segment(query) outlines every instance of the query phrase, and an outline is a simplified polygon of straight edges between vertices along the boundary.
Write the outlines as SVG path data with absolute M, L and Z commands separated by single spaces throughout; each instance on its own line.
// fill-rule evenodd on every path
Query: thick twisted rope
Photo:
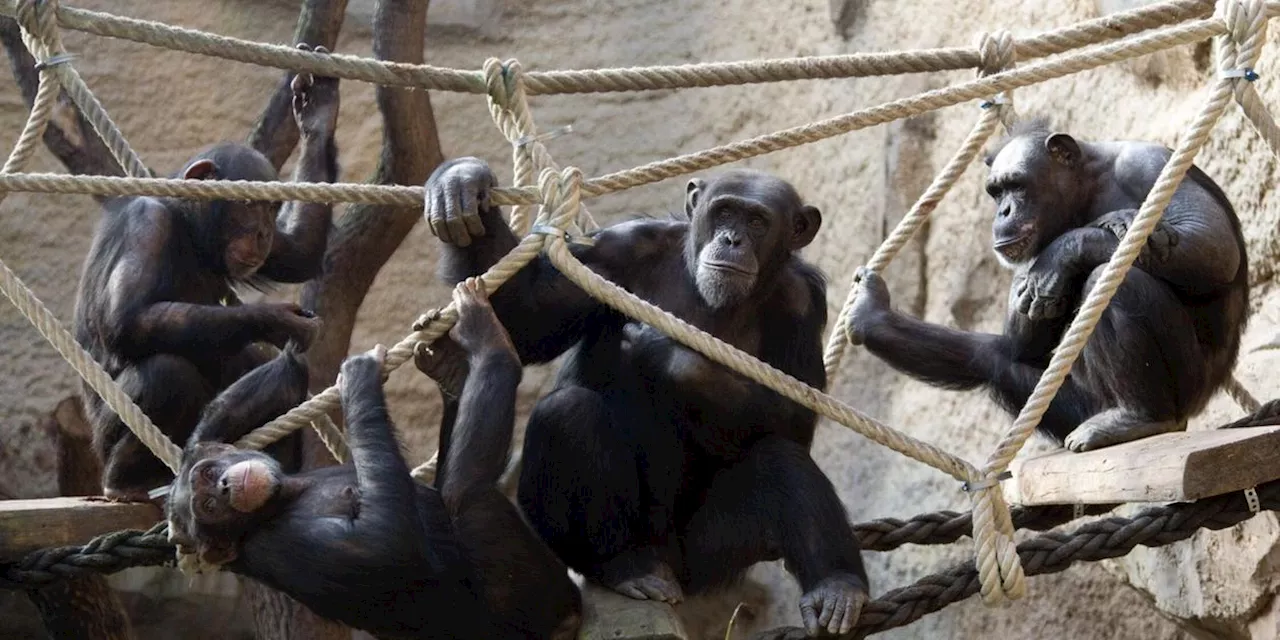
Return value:
M 716 167 L 721 165 L 812 142 L 1053 79 L 1215 36 L 1227 31 L 1220 20 L 1198 20 L 959 84 L 828 119 L 590 179 L 583 184 L 583 197 L 594 197 Z M 0 175 L 0 190 L 58 193 L 79 193 L 103 196 L 146 195 L 207 199 L 285 200 L 405 205 L 422 203 L 422 187 L 311 183 L 205 181 L 38 174 Z M 538 201 L 535 191 L 526 187 L 495 189 L 492 195 L 494 204 L 524 204 Z M 1280 3 L 1268 9 L 1280 14 Z
M 1256 515 L 1241 492 L 1236 492 L 1189 503 L 1180 503 L 1146 509 L 1131 518 L 1114 517 L 1087 523 L 1070 532 L 1048 533 L 1026 540 L 1016 548 L 1027 575 L 1044 575 L 1063 571 L 1078 562 L 1089 562 L 1125 556 L 1138 546 L 1157 547 L 1188 539 L 1201 530 L 1222 530 L 1236 525 Z M 864 606 L 851 638 L 859 638 L 906 625 L 979 592 L 981 587 L 979 573 L 972 563 L 966 563 L 946 571 L 928 576 L 907 587 L 891 591 Z M 1261 509 L 1280 510 L 1280 481 L 1258 486 Z
M 862 77 L 971 68 L 981 64 L 981 53 L 970 48 L 946 48 L 927 50 L 821 56 L 784 59 L 628 68 L 531 72 L 526 79 L 529 94 L 635 91 L 719 86 L 799 80 Z M 483 74 L 474 71 L 390 62 L 341 54 L 324 55 L 299 51 L 290 47 L 253 42 L 160 23 L 67 7 L 57 9 L 56 19 L 65 28 L 177 50 L 266 66 L 388 85 L 480 94 L 487 91 Z M 1020 60 L 1046 56 L 1209 14 L 1212 0 L 1175 0 L 1098 18 L 1021 40 L 1015 44 Z M 15 15 L 23 0 L 0 0 L 0 14 Z
M 1173 504 L 1146 509 L 1131 518 L 1114 517 L 1085 524 L 1070 532 L 1041 534 L 1018 545 L 1018 552 L 1029 576 L 1062 572 L 1076 563 L 1122 557 L 1138 546 L 1157 547 L 1188 539 L 1199 531 L 1225 529 L 1250 519 L 1255 514 L 1240 491 L 1190 503 Z M 82 547 L 66 547 L 36 551 L 0 573 L 0 589 L 29 589 L 47 586 L 61 580 L 93 574 L 110 573 L 132 566 L 166 565 L 173 560 L 172 548 L 167 541 L 165 522 L 147 531 L 127 530 L 100 536 Z M 858 638 L 904 626 L 979 592 L 981 581 L 972 562 L 922 578 L 910 586 L 893 590 L 866 604 L 850 638 Z M 1271 482 L 1257 487 L 1260 508 L 1272 511 L 1280 509 L 1280 482 Z M 855 525 L 865 548 L 874 547 L 878 542 L 862 534 L 867 528 Z M 946 522 L 948 513 L 928 514 L 933 521 Z
M 1022 568 L 1013 552 L 1012 529 L 1007 506 L 997 480 L 1040 422 L 1050 403 L 1068 376 L 1074 363 L 1163 213 L 1233 94 L 1234 80 L 1226 77 L 1215 82 L 1203 108 L 1181 139 L 1125 235 L 1064 335 L 1043 375 L 1020 413 L 983 468 L 986 481 L 972 496 L 979 571 L 982 576 L 984 601 L 996 602 L 1005 597 L 1016 599 L 1026 593 Z M 1220 59 L 1220 71 L 1253 66 L 1259 55 L 1265 21 L 1265 6 L 1257 0 L 1226 0 L 1221 20 L 1239 45 L 1239 55 L 1234 59 Z
M 151 173 L 131 147 L 117 126 L 74 68 L 68 63 L 69 57 L 62 45 L 57 22 L 58 0 L 18 0 L 13 14 L 22 28 L 21 33 L 24 43 L 38 63 L 49 69 L 104 142 L 120 165 L 128 175 L 136 177 L 152 177 Z
M 875 272 L 883 271 L 920 229 L 961 176 L 966 171 L 994 131 L 997 123 L 1014 117 L 1011 94 L 1005 93 L 1000 96 L 999 101 L 986 102 L 977 122 L 960 147 L 925 191 L 877 249 L 867 264 L 868 268 Z M 849 343 L 846 332 L 848 317 L 857 298 L 859 279 L 855 276 L 845 300 L 832 327 L 824 352 L 823 358 L 828 384 L 834 379 Z M 993 75 L 1012 67 L 1014 63 L 1014 49 L 1011 36 L 1007 31 L 981 35 L 979 50 L 985 53 L 985 63 L 978 76 Z

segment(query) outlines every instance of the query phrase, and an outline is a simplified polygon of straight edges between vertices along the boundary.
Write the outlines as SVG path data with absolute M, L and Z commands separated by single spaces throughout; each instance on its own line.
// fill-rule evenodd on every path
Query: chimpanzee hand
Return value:
M 853 344 L 861 345 L 871 327 L 883 321 L 884 314 L 890 310 L 891 298 L 887 285 L 877 273 L 865 267 L 860 267 L 854 275 L 861 283 L 847 322 L 847 335 Z
M 809 636 L 817 636 L 825 633 L 842 635 L 849 632 L 857 621 L 862 609 L 868 598 L 867 591 L 861 580 L 849 576 L 839 575 L 824 579 L 801 597 L 800 606 L 804 626 Z
M 1179 241 L 1176 231 L 1162 220 L 1147 239 L 1147 250 L 1156 261 L 1161 262 L 1168 260 Z M 1093 221 L 1089 225 L 1110 231 L 1118 239 L 1122 240 L 1138 211 L 1134 209 L 1125 209 L 1110 212 Z
M 465 350 L 446 334 L 430 345 L 421 342 L 415 345 L 414 360 L 416 367 L 424 374 L 436 382 L 442 393 L 451 399 L 459 399 L 469 371 L 469 366 Z
M 304 138 L 312 137 L 323 140 L 329 138 L 336 129 L 336 121 L 339 110 L 339 80 L 333 77 L 317 77 L 310 73 L 302 72 L 294 76 L 290 84 L 293 91 L 292 105 L 294 116 L 300 131 Z M 313 47 L 304 43 L 300 43 L 295 46 L 300 50 L 321 53 L 329 53 L 324 46 Z
M 457 159 L 440 167 L 428 180 L 425 186 L 426 194 L 425 216 L 433 234 L 447 243 L 462 247 L 470 245 L 472 237 L 485 236 L 486 230 L 480 216 L 480 208 L 488 206 L 489 193 L 496 184 L 496 178 L 487 164 L 478 158 L 466 157 Z
M 472 356 L 486 353 L 503 352 L 518 360 L 515 348 L 505 328 L 498 319 L 489 301 L 484 280 L 480 277 L 469 277 L 456 286 L 453 293 L 453 299 L 458 309 L 458 320 L 450 331 L 450 336 Z
M 1032 264 L 1026 273 L 1016 278 L 1013 287 L 1013 292 L 1019 313 L 1034 321 L 1046 320 L 1060 317 L 1068 312 L 1070 300 L 1067 293 L 1075 278 L 1075 274 L 1050 255 L 1043 252 Z
M 265 303 L 270 328 L 266 340 L 283 349 L 288 343 L 293 342 L 298 350 L 306 352 L 321 327 L 321 321 L 315 314 L 293 303 Z
M 349 357 L 342 363 L 338 377 L 335 383 L 346 405 L 345 397 L 347 389 L 346 383 L 350 380 L 370 376 L 377 376 L 379 380 L 386 380 L 384 373 L 387 351 L 383 345 L 377 343 L 373 348 L 366 352 Z

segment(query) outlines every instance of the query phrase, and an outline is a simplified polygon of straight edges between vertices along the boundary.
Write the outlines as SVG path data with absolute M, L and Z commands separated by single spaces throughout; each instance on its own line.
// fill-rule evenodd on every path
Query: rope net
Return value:
M 1269 17 L 1280 14 L 1280 2 L 1249 0 L 1171 0 L 1020 39 L 1004 31 L 982 34 L 974 47 L 752 61 L 612 69 L 524 72 L 518 61 L 487 60 L 480 71 L 409 64 L 248 41 L 147 21 L 62 6 L 55 0 L 0 0 L 0 13 L 17 18 L 25 44 L 39 65 L 39 86 L 30 116 L 0 174 L 0 200 L 10 191 L 101 195 L 420 205 L 422 186 L 178 180 L 154 178 L 73 67 L 58 34 L 64 28 L 231 60 L 388 85 L 487 94 L 490 116 L 513 148 L 514 185 L 492 191 L 493 203 L 514 206 L 510 223 L 522 241 L 481 277 L 492 292 L 543 251 L 564 276 L 594 297 L 746 377 L 882 445 L 942 471 L 961 482 L 970 495 L 978 590 L 989 605 L 1024 596 L 1025 574 L 1013 536 L 1014 522 L 998 482 L 1039 422 L 1213 128 L 1233 98 L 1273 151 L 1280 155 L 1280 130 L 1252 87 Z M 1217 38 L 1218 74 L 1207 89 L 1202 109 L 1188 126 L 1124 237 L 1072 322 L 1030 399 L 986 460 L 978 465 L 885 425 L 820 390 L 815 389 L 634 296 L 587 268 L 569 252 L 569 229 L 595 226 L 581 200 L 707 169 L 978 99 L 983 107 L 972 130 L 936 178 L 865 265 L 871 271 L 882 271 L 920 228 L 1001 124 L 1007 128 L 1016 120 L 1012 90 L 1209 38 Z M 975 79 L 819 121 L 587 179 L 576 167 L 559 167 L 542 144 L 527 99 L 529 95 L 635 91 L 942 71 L 976 67 Z M 182 454 L 1 260 L 0 289 L 153 453 L 174 470 Z M 126 177 L 22 173 L 48 123 L 59 89 L 66 90 L 125 171 Z M 337 386 L 332 386 L 236 442 L 237 447 L 261 448 L 310 423 L 339 461 L 346 458 L 345 442 L 327 414 L 340 406 Z M 387 351 L 387 375 L 448 331 L 458 318 L 453 303 L 422 315 L 406 336 Z M 861 284 L 855 275 L 823 352 L 828 381 L 834 378 L 848 343 L 844 328 Z M 1234 377 L 1223 388 L 1247 411 L 1259 404 Z M 419 479 L 434 475 L 434 458 L 413 471 Z

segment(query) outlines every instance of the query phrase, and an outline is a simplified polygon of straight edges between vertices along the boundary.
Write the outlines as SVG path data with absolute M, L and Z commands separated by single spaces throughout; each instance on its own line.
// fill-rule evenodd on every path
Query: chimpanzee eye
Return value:
M 214 478 L 214 465 L 209 464 L 203 467 L 201 471 L 202 477 L 206 480 L 212 481 Z
M 996 184 L 988 184 L 986 187 L 986 191 L 989 196 L 993 198 L 999 198 L 1001 194 L 1002 190 L 1000 186 Z
M 765 220 L 760 216 L 756 215 L 751 218 L 749 222 L 749 226 L 752 231 L 762 231 L 765 227 Z
M 206 512 L 213 512 L 216 508 L 217 504 L 215 498 L 211 497 L 206 498 L 202 504 L 202 509 Z

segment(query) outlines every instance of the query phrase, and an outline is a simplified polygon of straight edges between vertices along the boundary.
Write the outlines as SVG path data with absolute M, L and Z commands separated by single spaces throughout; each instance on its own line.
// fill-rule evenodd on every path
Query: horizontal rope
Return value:
M 533 72 L 525 74 L 526 88 L 530 95 L 657 90 L 735 85 L 799 80 L 873 76 L 973 68 L 981 64 L 978 49 L 957 47 L 936 49 L 681 65 Z M 169 49 L 260 65 L 387 85 L 479 94 L 487 92 L 481 71 L 391 62 L 337 53 L 327 55 L 297 50 L 288 46 L 255 42 L 161 23 L 70 7 L 59 7 L 57 17 L 61 27 L 107 37 L 123 39 Z M 1015 48 L 1019 60 L 1047 56 L 1211 13 L 1212 0 L 1175 0 L 1106 16 L 1016 41 Z M 19 0 L 0 0 L 0 14 L 15 15 Z

